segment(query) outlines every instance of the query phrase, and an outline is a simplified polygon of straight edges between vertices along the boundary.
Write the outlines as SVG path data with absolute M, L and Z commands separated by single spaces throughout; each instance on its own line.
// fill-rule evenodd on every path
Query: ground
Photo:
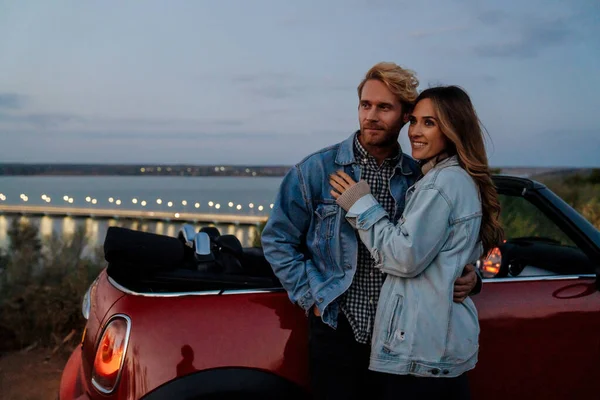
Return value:
M 58 393 L 61 373 L 68 357 L 67 352 L 60 352 L 52 356 L 52 350 L 36 348 L 27 352 L 19 351 L 0 356 L 0 399 L 5 400 L 56 400 Z

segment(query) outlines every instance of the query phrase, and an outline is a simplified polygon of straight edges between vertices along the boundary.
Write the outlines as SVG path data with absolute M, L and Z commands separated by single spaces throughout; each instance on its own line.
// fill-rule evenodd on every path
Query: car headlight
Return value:
M 98 391 L 105 394 L 109 394 L 117 387 L 121 374 L 127 349 L 131 327 L 131 322 L 129 317 L 123 314 L 118 314 L 111 317 L 106 325 L 97 346 L 93 367 L 92 376 L 92 384 Z
M 97 285 L 99 281 L 99 275 L 90 285 L 83 297 L 82 304 L 82 312 L 83 316 L 87 321 L 89 318 L 91 310 L 92 300 L 94 289 Z
M 82 304 L 82 311 L 83 317 L 88 321 L 89 317 L 91 309 L 91 291 L 94 284 L 92 284 L 87 290 L 83 297 Z

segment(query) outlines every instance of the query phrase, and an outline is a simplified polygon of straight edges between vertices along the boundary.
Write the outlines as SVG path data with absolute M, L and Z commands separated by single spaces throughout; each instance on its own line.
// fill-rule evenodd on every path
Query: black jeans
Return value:
M 347 400 L 357 399 L 364 400 L 380 398 L 382 385 L 380 381 L 383 375 L 368 370 L 370 351 L 370 345 L 358 343 L 355 339 L 353 332 L 345 316 L 340 311 L 337 330 L 322 322 L 320 317 L 313 316 L 312 310 L 309 314 L 309 360 L 312 391 L 315 399 L 324 400 L 342 399 Z
M 385 400 L 397 399 L 408 400 L 419 399 L 417 400 L 432 399 L 457 400 L 470 400 L 470 390 L 467 375 L 463 374 L 454 378 L 443 378 L 419 377 L 408 375 L 401 375 L 387 374 L 381 373 L 383 394 L 381 398 Z

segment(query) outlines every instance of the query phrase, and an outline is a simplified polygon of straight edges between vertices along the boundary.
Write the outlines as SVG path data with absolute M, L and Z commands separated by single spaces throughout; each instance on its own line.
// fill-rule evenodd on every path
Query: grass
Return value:
M 0 351 L 8 351 L 32 345 L 51 347 L 63 344 L 63 340 L 71 334 L 75 341 L 79 337 L 85 323 L 81 310 L 82 297 L 93 280 L 104 266 L 96 251 L 91 254 L 83 255 L 87 240 L 82 229 L 76 231 L 73 235 L 59 239 L 53 238 L 39 238 L 39 227 L 25 220 L 14 218 L 8 231 L 10 242 L 9 249 L 0 255 Z
M 547 186 L 547 187 L 559 196 L 580 213 L 597 228 L 600 229 L 600 169 L 595 169 L 587 174 L 577 174 L 560 177 L 551 177 L 539 180 Z

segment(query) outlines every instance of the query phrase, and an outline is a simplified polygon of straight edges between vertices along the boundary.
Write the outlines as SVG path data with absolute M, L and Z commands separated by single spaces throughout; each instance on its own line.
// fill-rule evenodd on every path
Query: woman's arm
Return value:
M 449 235 L 449 223 L 451 210 L 450 203 L 437 188 L 424 188 L 415 191 L 398 225 L 391 222 L 385 210 L 370 193 L 369 185 L 364 181 L 357 182 L 341 171 L 329 177 L 333 189 L 331 193 L 339 204 L 347 211 L 346 219 L 358 230 L 361 240 L 369 250 L 377 266 L 384 272 L 397 276 L 410 278 L 418 275 L 426 268 L 440 251 Z
M 409 278 L 417 276 L 426 268 L 437 255 L 446 241 L 450 232 L 449 223 L 451 208 L 443 194 L 435 188 L 416 190 L 399 224 L 395 225 L 391 222 L 384 209 L 370 194 L 355 203 L 348 211 L 346 217 L 357 229 L 361 239 L 371 253 L 378 267 L 384 272 L 397 276 Z M 371 199 L 370 205 L 366 200 Z

